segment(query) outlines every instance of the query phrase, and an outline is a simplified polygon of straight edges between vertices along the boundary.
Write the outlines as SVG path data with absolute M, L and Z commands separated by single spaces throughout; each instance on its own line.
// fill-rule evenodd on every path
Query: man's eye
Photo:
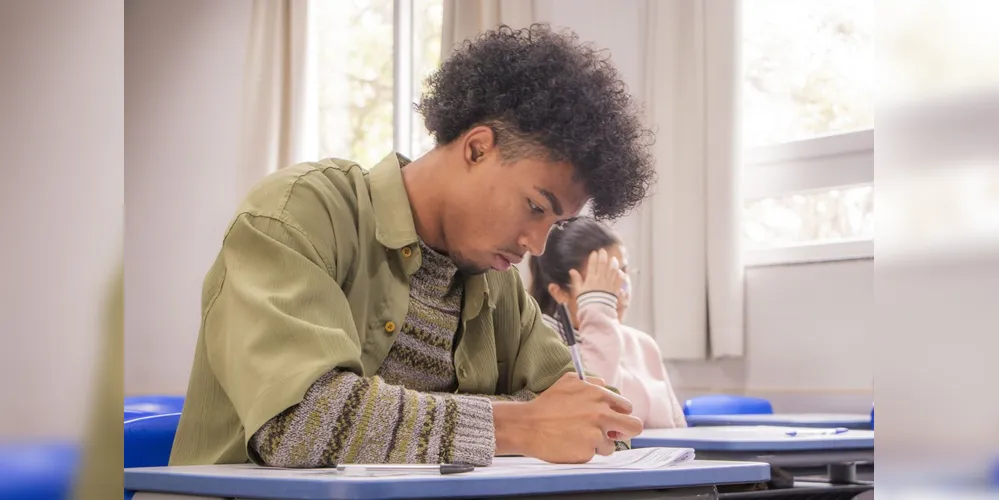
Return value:
M 530 209 L 533 213 L 540 214 L 544 214 L 544 209 L 529 199 L 527 199 L 528 204 Z

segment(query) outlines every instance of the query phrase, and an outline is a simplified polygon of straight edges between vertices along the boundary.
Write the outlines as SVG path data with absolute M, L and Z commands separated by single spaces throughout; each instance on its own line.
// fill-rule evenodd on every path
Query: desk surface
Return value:
M 761 425 L 828 428 L 833 427 L 842 427 L 867 430 L 871 429 L 871 421 L 870 414 L 785 413 L 775 414 L 735 415 L 693 415 L 685 417 L 690 427 L 701 426 L 732 426 Z
M 253 465 L 222 465 L 134 468 L 124 470 L 124 485 L 126 490 L 196 495 L 249 498 L 318 499 L 338 500 L 380 498 L 391 499 L 448 498 L 546 494 L 620 490 L 661 489 L 711 485 L 762 482 L 770 479 L 769 467 L 762 463 L 695 460 L 669 468 L 654 470 L 629 470 L 561 469 L 556 471 L 526 470 L 497 474 L 489 468 L 478 469 L 474 472 L 449 476 L 431 475 L 417 475 L 386 477 L 344 477 L 335 472 L 314 469 L 294 470 L 261 468 Z
M 634 448 L 655 447 L 683 447 L 692 448 L 698 451 L 733 451 L 746 452 L 769 451 L 810 451 L 860 449 L 874 449 L 874 431 L 862 430 L 851 430 L 837 435 L 813 435 L 787 436 L 780 428 L 749 426 L 725 426 L 723 427 L 698 427 L 675 429 L 653 429 L 647 430 L 631 441 Z

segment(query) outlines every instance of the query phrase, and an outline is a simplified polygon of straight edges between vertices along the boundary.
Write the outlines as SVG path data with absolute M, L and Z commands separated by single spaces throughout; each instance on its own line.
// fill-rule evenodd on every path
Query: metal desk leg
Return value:
M 856 463 L 842 463 L 840 464 L 828 464 L 828 479 L 831 484 L 857 484 Z
M 541 495 L 530 495 L 519 497 L 525 500 L 716 500 L 718 496 L 717 489 L 713 486 L 706 486 L 661 490 L 651 490 L 615 491 L 580 493 Z

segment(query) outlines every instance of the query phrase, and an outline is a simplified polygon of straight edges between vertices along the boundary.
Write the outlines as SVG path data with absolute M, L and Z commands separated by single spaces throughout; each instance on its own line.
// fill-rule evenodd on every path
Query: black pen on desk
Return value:
M 586 379 L 580 354 L 578 348 L 576 335 L 570 317 L 567 307 L 563 304 L 558 304 L 557 317 L 558 315 L 562 326 L 563 336 L 569 348 L 571 357 L 576 371 L 581 381 Z
M 393 472 L 434 473 L 445 475 L 469 472 L 474 471 L 474 466 L 458 464 L 341 464 L 336 466 L 337 471 L 349 474 L 365 474 L 371 472 L 375 473 L 382 472 Z

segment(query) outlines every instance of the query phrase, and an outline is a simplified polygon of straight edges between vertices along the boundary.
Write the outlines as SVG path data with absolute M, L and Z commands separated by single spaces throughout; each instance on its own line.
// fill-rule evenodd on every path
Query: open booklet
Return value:
M 679 448 L 653 447 L 618 451 L 609 456 L 596 456 L 589 462 L 582 464 L 552 464 L 538 459 L 525 457 L 496 457 L 490 467 L 477 468 L 475 473 L 508 472 L 526 472 L 531 471 L 546 472 L 558 470 L 604 470 L 608 469 L 625 470 L 649 470 L 666 468 L 693 460 L 695 456 L 694 450 L 690 448 Z
M 609 456 L 595 456 L 591 461 L 581 464 L 554 464 L 534 458 L 522 457 L 495 457 L 491 466 L 485 467 L 476 467 L 472 471 L 445 477 L 452 477 L 472 475 L 527 475 L 569 471 L 580 472 L 600 470 L 651 470 L 668 468 L 694 460 L 695 452 L 690 448 L 653 447 L 618 451 Z M 231 467 L 245 467 L 287 476 L 339 474 L 335 468 L 296 469 L 288 469 L 241 464 Z M 360 475 L 348 474 L 353 477 L 374 477 L 424 475 L 438 475 L 435 471 L 429 470 L 400 468 L 395 470 L 368 471 Z

